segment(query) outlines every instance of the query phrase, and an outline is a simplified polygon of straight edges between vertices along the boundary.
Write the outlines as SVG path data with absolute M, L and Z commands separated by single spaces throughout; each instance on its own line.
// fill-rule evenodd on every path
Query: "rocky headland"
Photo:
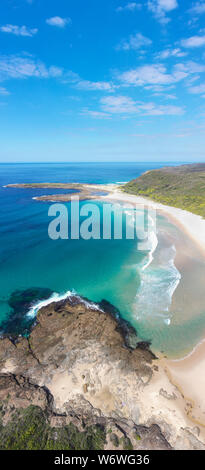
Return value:
M 184 400 L 179 390 L 171 383 L 147 344 L 139 342 L 135 332 L 127 323 L 119 319 L 117 311 L 105 301 L 98 306 L 74 295 L 64 301 L 54 302 L 40 309 L 34 326 L 29 336 L 16 339 L 7 336 L 0 340 L 0 401 L 1 429 L 0 448 L 5 449 L 27 448 L 64 449 L 164 449 L 180 448 L 197 449 L 205 448 L 200 427 L 188 420 Z
M 84 184 L 78 183 L 17 183 L 15 184 L 9 184 L 4 187 L 7 188 L 32 189 L 42 189 L 57 190 L 62 189 L 64 192 L 64 194 L 58 194 L 44 195 L 36 196 L 34 199 L 38 201 L 47 202 L 69 202 L 73 196 L 77 196 L 80 201 L 90 200 L 95 199 L 99 196 L 100 197 L 105 186 L 102 185 Z M 114 185 L 108 185 L 108 187 L 112 187 Z M 103 195 L 107 193 L 103 191 Z M 106 185 L 104 190 L 107 190 Z

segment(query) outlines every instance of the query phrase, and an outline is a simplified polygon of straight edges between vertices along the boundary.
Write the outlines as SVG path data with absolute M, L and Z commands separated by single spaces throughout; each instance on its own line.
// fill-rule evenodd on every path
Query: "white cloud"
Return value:
M 189 88 L 189 92 L 193 94 L 200 94 L 205 93 L 205 84 L 199 84 L 201 85 L 191 87 Z
M 84 80 L 78 79 L 80 80 L 76 83 L 76 87 L 79 89 L 84 90 L 98 91 L 96 90 L 105 91 L 114 91 L 115 87 L 112 83 L 108 82 L 99 81 L 97 82 L 93 82 L 88 80 Z
M 187 80 L 186 78 L 186 86 L 192 86 L 193 84 L 194 83 L 198 80 L 200 79 L 200 75 L 196 75 L 198 74 L 190 76 Z
M 31 77 L 44 78 L 58 77 L 62 75 L 62 69 L 55 67 L 46 67 L 43 63 L 39 61 L 35 61 L 34 59 L 15 56 L 0 56 L 0 80 L 6 80 L 11 78 L 22 79 L 26 79 Z
M 63 18 L 58 16 L 54 16 L 56 17 L 53 17 L 46 19 L 46 23 L 49 25 L 54 26 L 61 28 L 63 28 L 67 25 L 72 23 L 71 18 Z
M 176 100 L 177 98 L 175 94 L 171 94 L 165 93 L 167 94 L 163 93 L 155 93 L 152 95 L 156 96 L 160 96 L 165 99 L 172 100 Z
M 174 68 L 176 70 L 174 71 L 179 71 L 184 72 L 190 74 L 196 74 L 205 72 L 205 65 L 199 64 L 193 61 L 187 61 L 185 62 L 176 64 Z M 192 79 L 193 81 L 193 76 Z
M 66 84 L 71 83 L 71 84 L 75 84 L 79 81 L 81 80 L 78 74 L 70 70 L 65 73 L 64 74 L 63 78 L 62 83 Z
M 166 90 L 164 86 L 165 85 L 145 85 L 145 89 L 148 90 L 150 90 L 156 93 L 163 93 L 168 90 L 172 89 L 175 86 L 172 84 L 166 86 Z
M 74 86 L 76 88 L 80 90 L 91 91 L 102 91 L 113 92 L 117 86 L 112 83 L 113 82 L 99 81 L 83 80 L 77 73 L 70 71 L 69 71 L 65 73 L 62 82 L 65 84 L 70 84 Z
M 61 77 L 63 72 L 61 68 L 54 66 L 50 66 L 52 67 L 49 67 L 48 71 L 48 75 L 51 77 Z
M 195 77 L 191 80 L 199 78 L 197 74 L 205 72 L 205 66 L 197 63 L 193 61 L 187 61 L 183 63 L 179 63 L 175 64 L 171 71 L 172 72 L 168 72 L 166 67 L 162 64 L 158 64 L 146 65 L 135 68 L 118 75 L 118 79 L 121 81 L 124 86 L 141 86 L 148 90 L 151 90 L 155 92 L 164 92 L 166 87 L 166 90 L 174 87 L 176 83 L 186 79 L 190 79 L 190 76 Z
M 178 6 L 177 0 L 155 0 L 155 3 L 157 3 L 158 7 L 166 12 L 172 11 L 172 10 L 177 8 Z
M 201 2 L 197 2 L 189 9 L 189 13 L 199 15 L 205 13 L 205 2 L 203 1 L 199 1 Z
M 148 9 L 153 13 L 155 17 L 160 23 L 165 24 L 169 22 L 171 20 L 165 15 L 178 7 L 178 3 L 177 0 L 148 0 Z
M 119 79 L 127 86 L 131 85 L 138 86 L 155 85 L 153 86 L 160 85 L 169 85 L 173 84 L 182 80 L 188 76 L 188 72 L 182 70 L 174 69 L 172 73 L 167 73 L 167 70 L 165 66 L 161 64 L 154 64 L 152 65 L 145 65 L 125 72 L 119 75 Z
M 53 66 L 48 67 L 40 61 L 36 60 L 31 56 L 22 57 L 13 55 L 11 56 L 0 56 L 0 81 L 1 81 L 13 78 L 16 79 L 24 79 L 32 77 L 41 78 L 60 78 L 62 83 L 66 84 L 70 84 L 76 88 L 81 90 L 92 91 L 101 91 L 112 92 L 118 87 L 111 82 L 99 81 L 94 82 L 94 81 L 85 80 L 81 79 L 79 75 L 71 71 L 65 71 L 59 67 Z
M 103 97 L 100 101 L 103 111 L 107 113 L 116 114 L 127 114 L 139 112 L 136 106 L 136 104 L 130 97 L 124 96 L 106 96 L 108 97 Z
M 124 6 L 123 7 L 121 6 L 117 7 L 116 10 L 117 12 L 128 11 L 132 11 L 130 12 L 137 10 L 138 8 L 138 10 L 142 8 L 142 5 L 138 3 L 134 2 L 129 2 L 131 3 L 128 3 Z
M 159 105 L 152 103 L 146 103 L 148 104 L 141 105 L 140 109 L 141 109 L 144 115 L 154 116 L 169 115 L 180 115 L 184 114 L 184 109 L 179 106 L 169 105 Z
M 0 87 L 0 95 L 6 96 L 10 95 L 10 93 L 6 88 L 2 87 Z
M 187 52 L 181 51 L 181 49 L 180 48 L 176 48 L 172 49 L 170 48 L 168 48 L 162 51 L 158 54 L 157 53 L 157 58 L 162 59 L 166 59 L 172 57 L 183 57 L 187 55 Z
M 121 41 L 121 43 L 115 48 L 118 50 L 128 50 L 132 49 L 135 50 L 148 46 L 152 44 L 152 41 L 148 38 L 144 36 L 140 33 L 138 33 L 134 35 L 130 35 L 130 37 L 126 40 Z
M 132 98 L 125 96 L 109 96 L 101 99 L 100 102 L 103 112 L 110 114 L 120 114 L 127 115 L 140 114 L 149 116 L 154 115 L 152 116 L 169 115 L 180 115 L 184 113 L 184 109 L 178 106 L 168 105 L 162 105 L 153 103 L 149 103 L 135 102 Z
M 29 28 L 25 26 L 19 26 L 8 24 L 7 25 L 1 26 L 0 29 L 1 32 L 13 34 L 17 36 L 24 36 L 31 37 L 35 35 L 38 31 L 38 29 L 36 28 Z
M 90 109 L 84 108 L 81 112 L 80 114 L 83 115 L 90 116 L 91 118 L 102 119 L 110 119 L 111 117 L 110 115 L 104 112 L 100 111 L 88 110 Z
M 205 45 L 205 35 L 201 36 L 197 35 L 186 39 L 181 40 L 181 45 L 186 48 L 193 48 L 200 47 Z

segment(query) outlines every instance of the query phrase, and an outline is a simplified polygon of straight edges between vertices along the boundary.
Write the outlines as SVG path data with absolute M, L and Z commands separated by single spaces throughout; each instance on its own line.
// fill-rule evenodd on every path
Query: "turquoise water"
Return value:
M 0 324 L 2 332 L 12 312 L 9 300 L 16 290 L 24 291 L 31 288 L 46 288 L 59 295 L 73 291 L 96 302 L 106 299 L 118 308 L 122 316 L 130 321 L 136 328 L 141 338 L 152 342 L 153 348 L 167 352 L 180 351 L 182 337 L 186 348 L 186 338 L 193 343 L 205 330 L 205 322 L 199 314 L 196 319 L 189 322 L 193 333 L 191 338 L 184 333 L 190 325 L 176 327 L 172 322 L 171 301 L 180 280 L 180 274 L 174 264 L 175 252 L 172 243 L 166 244 L 159 234 L 157 240 L 151 236 L 149 250 L 139 250 L 137 240 L 82 240 L 51 240 L 48 236 L 48 209 L 51 203 L 41 203 L 31 199 L 40 194 L 53 194 L 54 190 L 2 188 L 5 184 L 21 182 L 70 182 L 111 183 L 127 181 L 152 168 L 157 168 L 163 164 L 113 164 L 38 164 L 0 165 L 1 224 L 0 229 Z M 158 217 L 159 227 L 168 229 L 169 223 L 162 217 Z M 98 201 L 98 206 L 102 214 L 103 203 Z M 143 218 L 139 211 L 139 220 Z M 125 214 L 123 220 L 125 224 Z
M 74 289 L 80 294 L 88 297 L 97 302 L 104 298 L 121 307 L 123 302 L 127 305 L 126 310 L 128 312 L 131 299 L 136 291 L 136 283 L 139 282 L 137 273 L 128 267 L 132 259 L 136 264 L 142 255 L 137 253 L 136 246 L 136 241 L 132 240 L 60 240 L 54 241 L 48 238 L 48 224 L 50 220 L 48 216 L 48 209 L 51 203 L 40 203 L 31 199 L 37 195 L 42 194 L 52 194 L 54 190 L 2 188 L 7 183 L 39 181 L 60 182 L 68 181 L 75 182 L 104 183 L 130 179 L 140 172 L 144 171 L 144 167 L 138 169 L 135 165 L 129 166 L 126 174 L 126 165 L 70 165 L 45 165 L 0 165 L 1 175 L 1 226 L 0 230 L 1 236 L 0 254 L 1 264 L 0 284 L 1 314 L 0 320 L 6 320 L 8 313 L 8 300 L 11 293 L 17 290 L 23 290 L 33 287 L 46 287 L 59 293 Z M 130 294 L 123 295 L 122 285 L 130 285 Z M 98 206 L 102 211 L 102 204 L 98 202 Z M 62 189 L 54 192 L 62 192 Z

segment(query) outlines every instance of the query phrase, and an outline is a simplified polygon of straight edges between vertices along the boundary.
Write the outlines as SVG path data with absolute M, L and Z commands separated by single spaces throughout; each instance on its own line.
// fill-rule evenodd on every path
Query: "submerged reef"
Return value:
M 8 315 L 5 321 L 1 323 L 0 329 L 2 334 L 7 335 L 14 337 L 18 337 L 18 335 L 28 335 L 31 328 L 35 320 L 35 319 L 28 316 L 27 314 L 30 308 L 37 302 L 41 300 L 48 299 L 52 294 L 52 289 L 35 287 L 24 290 L 20 290 L 14 291 L 11 295 L 8 300 L 8 304 L 10 308 Z

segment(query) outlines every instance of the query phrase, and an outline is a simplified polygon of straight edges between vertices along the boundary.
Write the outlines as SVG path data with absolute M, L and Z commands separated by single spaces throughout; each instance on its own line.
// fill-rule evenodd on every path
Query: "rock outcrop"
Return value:
M 156 399 L 156 410 L 152 403 L 152 397 L 157 397 L 168 402 L 168 408 L 176 397 L 172 390 L 167 390 L 167 396 L 175 398 L 169 400 L 163 395 L 153 389 L 150 396 L 150 403 L 144 403 L 144 409 L 149 411 L 149 419 L 144 419 L 145 413 L 141 401 L 141 396 L 146 395 L 151 380 L 158 369 L 155 363 L 155 357 L 146 345 L 138 342 L 133 330 L 128 324 L 118 319 L 115 311 L 105 302 L 99 307 L 73 295 L 69 299 L 59 302 L 54 302 L 39 310 L 36 323 L 28 338 L 22 337 L 16 340 L 6 337 L 0 340 L 0 401 L 1 421 L 3 441 L 0 440 L 0 448 L 16 448 L 15 438 L 8 437 L 9 429 L 15 429 L 15 436 L 19 436 L 19 446 L 26 448 L 26 441 L 22 439 L 19 423 L 23 423 L 24 434 L 28 435 L 29 431 L 24 424 L 34 420 L 34 428 L 38 416 L 42 426 L 44 448 L 56 448 L 66 442 L 69 448 L 80 448 L 82 441 L 85 448 L 126 449 L 171 449 L 177 438 L 178 429 L 164 422 L 164 413 L 157 409 L 158 404 Z M 202 444 L 190 429 L 186 429 L 186 434 L 191 433 L 192 446 L 186 443 L 187 448 L 201 448 Z M 37 449 L 41 444 L 32 437 L 29 446 Z M 79 440 L 78 433 L 83 433 L 83 439 Z

